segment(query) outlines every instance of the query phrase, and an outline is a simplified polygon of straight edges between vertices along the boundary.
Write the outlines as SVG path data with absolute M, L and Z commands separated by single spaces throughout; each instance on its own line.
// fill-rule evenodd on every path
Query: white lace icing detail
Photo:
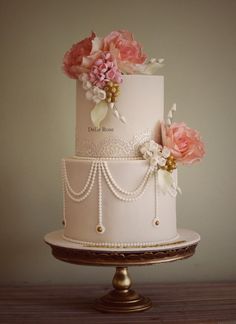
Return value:
M 104 158 L 108 157 L 120 157 L 124 158 L 141 157 L 139 150 L 140 145 L 144 144 L 147 140 L 148 142 L 151 138 L 152 134 L 150 130 L 145 130 L 140 133 L 135 135 L 129 142 L 124 139 L 110 135 L 107 137 L 101 140 L 94 144 L 94 138 L 93 140 L 77 138 L 76 143 L 76 155 L 86 157 L 93 157 L 97 158 L 104 157 Z

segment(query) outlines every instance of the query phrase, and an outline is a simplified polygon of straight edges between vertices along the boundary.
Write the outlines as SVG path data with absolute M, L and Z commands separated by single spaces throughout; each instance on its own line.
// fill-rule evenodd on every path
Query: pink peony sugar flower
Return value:
M 94 60 L 96 57 L 97 53 L 93 53 L 93 45 L 95 38 L 97 38 L 94 32 L 92 32 L 91 36 L 73 45 L 71 49 L 65 53 L 63 63 L 63 69 L 67 75 L 71 78 L 77 79 L 80 74 L 84 72 L 87 72 L 91 64 Z
M 134 72 L 134 66 L 137 64 L 143 64 L 146 59 L 146 54 L 143 53 L 140 44 L 136 41 L 134 39 L 131 33 L 125 30 L 118 31 L 113 31 L 107 36 L 103 39 L 103 51 L 110 51 L 117 61 L 118 66 L 121 72 L 130 74 Z
M 203 157 L 205 155 L 205 151 L 203 142 L 201 141 L 199 132 L 195 130 L 190 128 L 184 123 L 174 123 L 168 126 L 163 123 L 161 125 L 162 140 L 162 144 L 170 149 L 172 154 L 176 160 L 184 164 L 191 164 L 196 161 L 200 161 Z
M 100 87 L 98 88 L 103 88 L 108 81 L 112 81 L 118 84 L 122 82 L 122 76 L 119 70 L 118 69 L 117 64 L 110 52 L 102 52 L 98 58 L 96 59 L 91 67 L 90 71 L 88 74 L 88 80 L 95 86 Z

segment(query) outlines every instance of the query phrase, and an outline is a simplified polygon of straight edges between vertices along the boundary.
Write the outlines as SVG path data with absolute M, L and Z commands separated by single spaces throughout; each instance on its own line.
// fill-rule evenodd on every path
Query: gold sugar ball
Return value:
M 105 230 L 104 226 L 102 224 L 98 224 L 96 227 L 96 232 L 100 234 L 103 234 Z
M 168 158 L 166 164 L 171 167 L 173 164 L 173 162 L 169 159 Z
M 166 159 L 166 163 L 164 167 L 162 168 L 165 170 L 172 173 L 175 168 L 176 170 L 176 161 L 173 155 L 171 155 Z
M 104 90 L 106 93 L 106 102 L 110 103 L 111 102 L 115 102 L 117 99 L 118 94 L 119 96 L 119 84 L 115 83 L 111 82 L 113 81 L 108 81 L 105 86 L 104 89 Z
M 101 233 L 103 230 L 101 226 L 98 226 L 97 229 L 97 231 Z
M 109 88 L 113 86 L 113 82 L 112 81 L 108 81 L 107 84 L 107 85 Z

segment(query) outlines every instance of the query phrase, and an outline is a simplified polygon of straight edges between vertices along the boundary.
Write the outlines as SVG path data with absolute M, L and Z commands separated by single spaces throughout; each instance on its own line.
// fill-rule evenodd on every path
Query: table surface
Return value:
M 138 292 L 151 298 L 153 302 L 153 307 L 146 312 L 129 314 L 105 314 L 97 312 L 92 308 L 94 299 L 100 297 L 108 292 L 112 287 L 108 285 L 50 285 L 0 286 L 0 324 L 39 324 L 43 323 L 48 324 L 104 324 L 109 323 L 116 324 L 121 323 L 125 324 L 158 323 L 215 323 L 219 324 L 224 323 L 236 324 L 236 282 L 214 282 L 212 283 L 144 284 L 134 284 L 134 289 Z

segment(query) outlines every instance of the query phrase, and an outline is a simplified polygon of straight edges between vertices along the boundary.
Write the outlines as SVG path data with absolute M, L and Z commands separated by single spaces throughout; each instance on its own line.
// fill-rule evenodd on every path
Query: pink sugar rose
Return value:
M 96 37 L 95 33 L 93 31 L 91 35 L 91 36 L 73 45 L 71 49 L 65 53 L 63 63 L 63 69 L 68 76 L 74 79 L 77 79 L 80 74 L 84 72 L 87 72 L 90 66 L 96 57 L 97 53 L 93 54 L 93 42 Z
M 161 124 L 162 142 L 163 146 L 167 147 L 171 150 L 171 154 L 175 157 L 176 160 L 185 164 L 191 164 L 196 161 L 200 161 L 203 157 L 205 153 L 204 145 L 200 138 L 199 132 L 195 130 L 190 128 L 184 123 L 174 123 L 168 126 L 163 123 Z
M 95 86 L 100 87 L 98 88 L 103 88 L 108 81 L 112 81 L 116 83 L 121 83 L 122 81 L 122 76 L 119 70 L 118 69 L 117 64 L 110 52 L 102 52 L 99 57 L 95 60 L 91 67 L 91 69 L 89 73 L 88 74 L 88 78 L 91 83 Z
M 145 62 L 146 56 L 142 51 L 142 49 L 139 43 L 133 39 L 133 37 L 131 33 L 125 30 L 118 31 L 114 31 L 104 38 L 103 43 L 103 51 L 110 51 L 117 61 L 118 66 L 122 73 L 133 73 L 135 68 L 135 64 L 141 64 Z

